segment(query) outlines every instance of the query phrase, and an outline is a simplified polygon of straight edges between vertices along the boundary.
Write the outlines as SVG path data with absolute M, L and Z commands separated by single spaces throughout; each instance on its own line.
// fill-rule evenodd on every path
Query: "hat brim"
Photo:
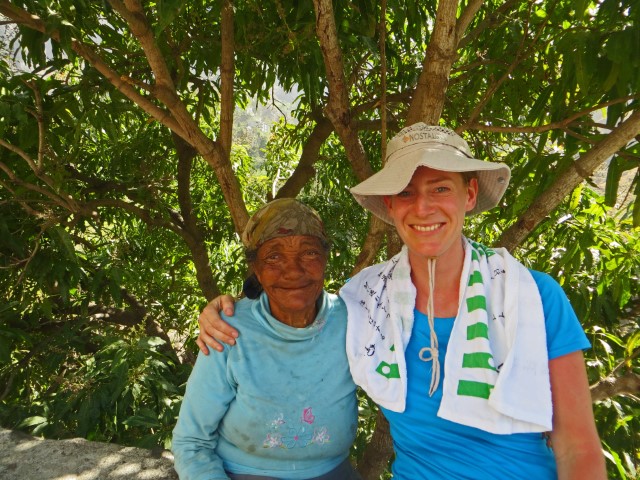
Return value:
M 477 172 L 479 188 L 478 196 L 475 207 L 466 215 L 476 214 L 490 209 L 496 206 L 502 197 L 508 185 L 510 177 L 510 170 L 507 165 L 500 163 L 483 161 L 445 150 L 423 148 L 418 152 L 412 152 L 395 158 L 387 164 L 379 171 L 364 181 L 350 189 L 357 202 L 387 223 L 394 224 L 383 201 L 383 197 L 400 193 L 409 183 L 417 168 L 422 166 L 446 172 Z

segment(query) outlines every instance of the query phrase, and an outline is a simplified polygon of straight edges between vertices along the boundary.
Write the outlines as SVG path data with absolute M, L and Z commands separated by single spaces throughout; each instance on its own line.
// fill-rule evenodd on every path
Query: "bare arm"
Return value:
M 595 425 L 589 388 L 582 352 L 577 351 L 549 361 L 553 406 L 553 421 L 552 444 L 557 464 L 559 480 L 606 480 L 606 467 L 601 445 Z
M 205 355 L 209 354 L 208 346 L 217 351 L 222 351 L 224 347 L 218 342 L 223 342 L 229 345 L 234 345 L 238 334 L 237 330 L 232 327 L 220 318 L 219 312 L 222 311 L 228 316 L 232 316 L 234 312 L 234 299 L 229 295 L 223 295 L 215 298 L 208 303 L 198 317 L 198 321 L 200 328 L 200 332 L 196 341 L 200 349 Z

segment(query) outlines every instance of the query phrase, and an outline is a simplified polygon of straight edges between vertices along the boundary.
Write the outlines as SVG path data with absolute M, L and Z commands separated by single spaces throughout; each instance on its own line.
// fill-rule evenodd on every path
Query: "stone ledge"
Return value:
M 24 433 L 0 428 L 0 478 L 4 480 L 179 480 L 173 466 L 173 457 L 170 451 L 163 450 L 150 450 L 105 443 L 88 441 L 84 439 L 49 440 L 33 437 Z

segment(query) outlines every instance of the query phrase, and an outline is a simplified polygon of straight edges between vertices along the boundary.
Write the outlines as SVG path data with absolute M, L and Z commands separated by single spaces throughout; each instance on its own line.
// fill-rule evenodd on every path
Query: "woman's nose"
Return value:
M 286 259 L 283 270 L 283 277 L 294 278 L 304 273 L 304 269 L 301 260 L 297 256 L 293 256 Z
M 416 197 L 414 207 L 417 214 L 422 215 L 427 215 L 433 212 L 433 202 L 429 199 L 427 195 L 423 194 L 417 194 Z

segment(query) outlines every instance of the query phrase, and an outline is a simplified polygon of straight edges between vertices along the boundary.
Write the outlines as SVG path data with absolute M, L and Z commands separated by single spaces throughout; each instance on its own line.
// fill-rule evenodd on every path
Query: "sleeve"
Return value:
M 175 468 L 181 480 L 209 480 L 228 479 L 223 467 L 223 463 L 216 453 L 219 436 L 218 427 L 236 393 L 235 385 L 229 379 L 227 364 L 229 350 L 227 346 L 223 353 L 215 352 L 207 356 L 200 353 L 187 383 L 186 392 L 181 407 L 177 423 L 173 431 L 172 446 Z
M 566 295 L 559 284 L 548 274 L 531 270 L 532 275 L 538 287 L 542 301 L 546 327 L 547 347 L 549 359 L 553 359 L 576 351 L 591 348 L 590 343 Z

